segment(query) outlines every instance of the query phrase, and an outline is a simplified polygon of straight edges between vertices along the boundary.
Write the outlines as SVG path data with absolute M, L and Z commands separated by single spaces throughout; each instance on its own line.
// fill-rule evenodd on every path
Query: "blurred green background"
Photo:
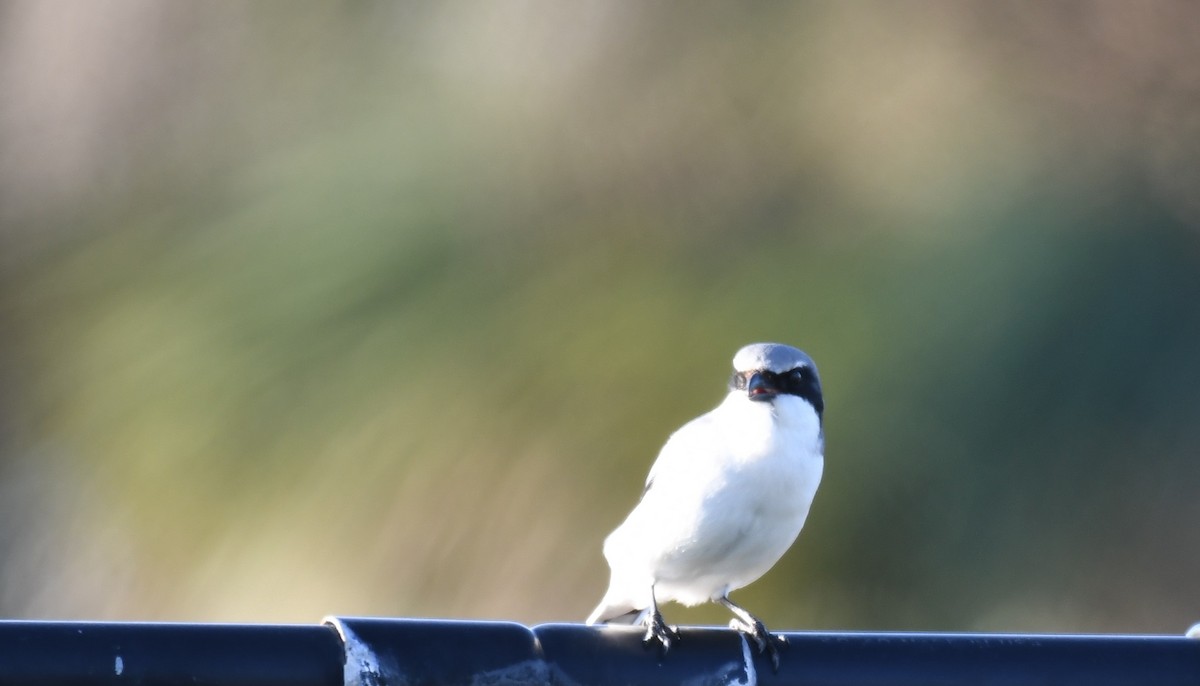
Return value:
M 636 501 L 648 467 L 670 431 L 720 401 L 733 351 L 757 339 L 794 343 L 818 360 L 828 400 L 826 476 L 800 541 L 766 578 L 734 596 L 777 628 L 1182 632 L 1200 613 L 1200 4 L 1180 2 L 876 2 L 755 5 L 609 2 L 274 3 L 8 2 L 0 11 L 0 617 L 314 622 L 327 613 L 512 619 L 533 622 L 583 619 L 608 582 L 600 542 Z M 667 608 L 670 622 L 725 622 L 723 610 Z

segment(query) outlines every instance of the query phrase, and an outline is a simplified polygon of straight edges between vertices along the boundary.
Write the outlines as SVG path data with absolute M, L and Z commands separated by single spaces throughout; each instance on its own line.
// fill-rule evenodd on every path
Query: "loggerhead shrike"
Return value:
M 605 542 L 603 550 L 612 572 L 608 590 L 586 623 L 645 623 L 645 642 L 658 641 L 665 653 L 678 634 L 665 624 L 657 604 L 670 599 L 688 606 L 714 600 L 736 615 L 729 625 L 752 639 L 760 653 L 768 653 L 774 667 L 779 668 L 778 645 L 782 639 L 769 633 L 761 621 L 729 599 L 728 594 L 757 580 L 776 563 L 796 539 L 806 519 L 823 472 L 823 400 L 817 370 L 809 356 L 794 347 L 774 343 L 758 343 L 743 347 L 735 356 L 728 394 L 718 407 L 684 425 L 669 438 L 650 471 L 640 502 Z

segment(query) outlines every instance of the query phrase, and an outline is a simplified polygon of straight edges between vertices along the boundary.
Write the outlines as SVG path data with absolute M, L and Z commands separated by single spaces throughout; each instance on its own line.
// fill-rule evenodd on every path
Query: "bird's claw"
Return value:
M 646 622 L 647 629 L 642 643 L 647 646 L 654 642 L 659 643 L 662 656 L 668 652 L 673 642 L 677 641 L 679 637 L 677 629 L 666 625 L 660 613 L 654 612 L 649 615 Z
M 752 641 L 760 655 L 765 655 L 769 658 L 774 672 L 778 673 L 780 665 L 780 651 L 788 646 L 788 642 L 785 636 L 769 632 L 761 621 L 755 621 L 752 626 L 738 619 L 730 620 L 729 626 L 742 634 Z

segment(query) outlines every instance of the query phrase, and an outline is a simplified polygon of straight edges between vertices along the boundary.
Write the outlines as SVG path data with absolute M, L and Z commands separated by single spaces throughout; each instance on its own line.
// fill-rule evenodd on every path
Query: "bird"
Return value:
M 669 437 L 650 470 L 642 496 L 627 518 L 606 538 L 602 549 L 611 571 L 609 587 L 586 624 L 624 623 L 645 625 L 644 643 L 658 643 L 664 656 L 678 637 L 677 629 L 667 626 L 658 607 L 667 600 L 690 606 L 712 601 L 721 604 L 735 615 L 729 625 L 753 641 L 760 655 L 767 653 L 775 670 L 779 668 L 779 649 L 785 639 L 768 632 L 761 620 L 728 598 L 730 593 L 759 579 L 785 554 L 801 531 L 820 482 L 824 468 L 823 397 L 816 365 L 804 351 L 779 343 L 753 343 L 736 352 L 726 397 L 716 408 L 685 424 Z

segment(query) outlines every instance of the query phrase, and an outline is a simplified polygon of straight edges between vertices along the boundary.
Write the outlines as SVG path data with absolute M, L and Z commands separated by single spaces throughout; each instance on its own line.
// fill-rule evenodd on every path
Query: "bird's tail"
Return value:
M 586 620 L 586 625 L 614 623 L 615 624 L 638 624 L 642 616 L 647 610 L 637 608 L 627 602 L 612 603 L 606 597 L 596 608 Z

